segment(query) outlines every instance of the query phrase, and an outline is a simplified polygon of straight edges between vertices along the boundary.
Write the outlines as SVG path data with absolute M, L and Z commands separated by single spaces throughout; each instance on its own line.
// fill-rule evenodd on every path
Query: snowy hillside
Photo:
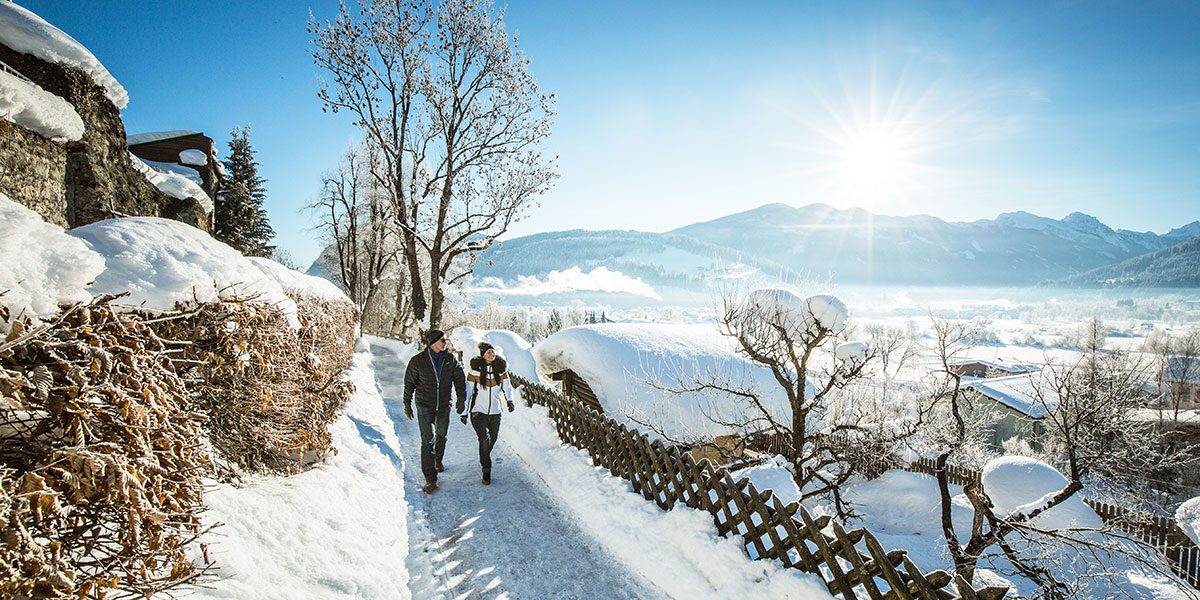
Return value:
M 1137 256 L 1126 260 L 1046 283 L 1049 286 L 1072 287 L 1141 287 L 1164 288 L 1200 288 L 1200 237 L 1194 237 L 1185 241 L 1162 250 Z

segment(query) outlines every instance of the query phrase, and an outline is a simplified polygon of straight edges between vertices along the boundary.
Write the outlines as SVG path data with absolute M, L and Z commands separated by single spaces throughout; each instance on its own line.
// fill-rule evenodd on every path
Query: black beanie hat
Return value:
M 437 329 L 430 329 L 425 335 L 425 341 L 427 346 L 431 346 L 432 344 L 445 337 L 444 331 Z
M 479 355 L 481 356 L 486 353 L 487 350 L 495 348 L 494 346 L 486 341 L 481 341 L 478 345 Z

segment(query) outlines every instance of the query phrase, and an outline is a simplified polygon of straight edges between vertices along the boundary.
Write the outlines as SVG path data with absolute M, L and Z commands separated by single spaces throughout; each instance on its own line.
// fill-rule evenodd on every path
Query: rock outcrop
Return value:
M 67 65 L 47 62 L 31 55 L 19 53 L 0 43 L 0 61 L 49 92 L 66 99 L 81 117 L 86 128 L 82 139 L 63 143 L 53 142 L 7 120 L 0 120 L 0 191 L 42 215 L 45 220 L 70 228 L 109 218 L 123 216 L 158 216 L 178 220 L 208 231 L 208 217 L 197 199 L 175 199 L 154 187 L 131 163 L 124 126 L 117 108 L 105 95 L 105 90 L 81 70 Z

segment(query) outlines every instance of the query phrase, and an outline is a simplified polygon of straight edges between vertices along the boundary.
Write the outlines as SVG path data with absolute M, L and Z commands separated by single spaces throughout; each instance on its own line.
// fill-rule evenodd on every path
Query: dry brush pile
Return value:
M 353 332 L 359 314 L 349 302 L 324 301 L 308 296 L 292 296 L 299 307 L 300 330 L 292 330 L 282 309 L 258 303 L 232 301 L 201 304 L 171 315 L 150 320 L 153 328 L 179 350 L 173 361 L 194 391 L 194 407 L 209 416 L 206 428 L 217 454 L 243 471 L 291 473 L 323 457 L 332 448 L 328 426 L 354 388 L 340 377 L 353 351 Z M 219 474 L 227 477 L 237 472 L 227 468 Z
M 103 300 L 69 310 L 49 326 L 31 327 L 28 321 L 13 322 L 7 339 L 0 346 L 0 514 L 5 532 L 0 544 L 0 597 L 74 597 L 139 596 L 186 583 L 202 572 L 187 556 L 185 545 L 199 532 L 202 502 L 201 471 L 207 465 L 199 417 L 188 409 L 186 386 L 172 368 L 165 345 L 151 329 L 134 317 L 117 313 Z
M 0 597 L 59 598 L 143 597 L 195 581 L 210 566 L 206 559 L 194 563 L 187 549 L 201 530 L 202 475 L 235 478 L 238 472 L 293 473 L 333 450 L 328 427 L 354 388 L 341 376 L 353 350 L 353 334 L 358 315 L 352 304 L 298 296 L 300 329 L 293 329 L 281 309 L 257 303 L 233 301 L 177 306 L 176 312 L 151 316 L 115 311 L 110 296 L 64 310 L 56 320 L 36 327 L 27 320 L 12 320 L 0 305 L 0 318 L 11 324 L 8 336 L 0 345 L 0 515 L 4 532 L 0 542 Z

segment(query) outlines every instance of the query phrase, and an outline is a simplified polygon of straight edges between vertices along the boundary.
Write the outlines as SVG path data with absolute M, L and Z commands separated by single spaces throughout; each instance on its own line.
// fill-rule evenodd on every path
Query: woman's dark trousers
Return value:
M 501 414 L 491 414 L 471 413 L 470 420 L 479 440 L 479 453 L 480 463 L 484 473 L 490 473 L 491 465 L 490 453 L 497 440 L 501 419 Z
M 431 408 L 427 409 L 417 405 L 417 418 L 421 441 L 421 464 L 422 472 L 427 480 L 437 481 L 437 473 L 435 464 L 441 462 L 444 453 L 449 420 L 449 403 L 447 403 L 444 411 L 436 411 Z

